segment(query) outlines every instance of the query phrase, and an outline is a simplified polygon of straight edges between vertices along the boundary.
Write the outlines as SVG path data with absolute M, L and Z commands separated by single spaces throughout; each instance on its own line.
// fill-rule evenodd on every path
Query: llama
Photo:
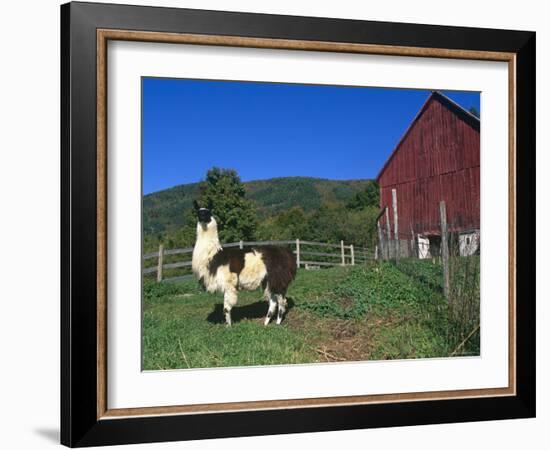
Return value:
M 296 262 L 292 251 L 287 248 L 272 246 L 261 246 L 244 249 L 236 248 L 222 248 L 219 241 L 217 223 L 208 209 L 202 208 L 198 210 L 197 236 L 192 258 L 192 271 L 207 292 L 220 292 L 224 294 L 224 314 L 227 325 L 231 325 L 231 309 L 237 304 L 237 290 L 255 290 L 261 287 L 264 292 L 264 298 L 269 303 L 264 325 L 268 325 L 278 307 L 276 323 L 280 324 L 286 311 L 287 303 L 285 296 L 289 285 L 296 275 Z

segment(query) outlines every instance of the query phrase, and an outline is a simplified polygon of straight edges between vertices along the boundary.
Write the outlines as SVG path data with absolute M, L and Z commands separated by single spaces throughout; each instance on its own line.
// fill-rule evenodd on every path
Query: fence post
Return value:
M 386 220 L 386 230 L 387 234 L 386 245 L 386 252 L 387 254 L 386 259 L 390 259 L 391 255 L 390 249 L 392 240 L 391 239 L 391 231 L 389 219 L 389 211 L 387 207 L 386 208 L 385 212 Z
M 445 298 L 449 301 L 450 280 L 449 267 L 449 259 L 448 236 L 447 225 L 446 210 L 446 206 L 445 201 L 440 201 L 440 211 L 441 233 L 441 249 L 443 268 L 443 286 L 444 294 Z
M 344 242 L 342 239 L 340 243 L 341 247 L 341 265 L 344 266 L 345 264 L 345 257 Z
M 300 266 L 300 240 L 298 239 L 296 239 L 296 265 L 298 269 Z
M 379 246 L 382 254 L 382 252 L 384 247 L 383 240 L 382 230 L 380 225 L 380 221 L 378 219 L 377 223 L 377 227 L 379 244 L 378 243 L 377 249 Z
M 375 245 L 374 258 L 376 260 L 378 260 L 378 245 Z
M 159 244 L 158 262 L 157 269 L 157 282 L 161 282 L 163 277 L 163 260 L 164 252 L 163 243 Z
M 243 249 L 243 242 L 241 239 L 239 242 L 239 248 L 242 249 Z
M 352 243 L 350 246 L 351 263 L 352 266 L 356 265 L 355 264 L 354 251 L 354 247 Z
M 394 248 L 395 254 L 395 259 L 397 263 L 399 259 L 400 247 L 399 239 L 398 220 L 397 197 L 396 189 L 392 189 L 392 202 L 394 217 L 394 230 L 395 250 Z

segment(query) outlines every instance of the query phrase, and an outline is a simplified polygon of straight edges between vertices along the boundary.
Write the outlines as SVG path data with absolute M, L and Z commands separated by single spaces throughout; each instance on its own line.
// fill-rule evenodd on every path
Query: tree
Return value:
M 360 210 L 364 209 L 368 207 L 379 207 L 379 186 L 377 182 L 373 180 L 368 183 L 364 191 L 359 192 L 347 203 L 346 208 L 354 210 Z
M 478 118 L 480 118 L 480 114 L 476 107 L 475 106 L 471 106 L 468 111 L 473 115 Z
M 376 218 L 378 214 L 378 207 L 368 206 L 359 210 L 348 209 L 340 205 L 324 205 L 312 215 L 310 220 L 311 240 L 333 243 L 339 243 L 341 239 L 347 243 L 353 243 L 357 245 L 367 245 L 372 248 L 377 239 Z
M 348 211 L 346 221 L 346 225 L 344 229 L 344 239 L 347 242 L 355 243 L 359 245 L 366 245 L 370 248 L 374 247 L 378 240 L 377 235 L 376 219 L 378 215 L 378 204 L 376 207 L 370 206 L 358 211 Z
M 205 180 L 200 185 L 197 206 L 209 208 L 218 223 L 219 234 L 221 242 L 231 242 L 241 240 L 248 240 L 254 238 L 257 225 L 257 220 L 254 203 L 245 198 L 245 191 L 243 183 L 235 170 L 215 167 L 208 170 Z
M 267 219 L 262 222 L 258 230 L 258 235 L 261 240 L 289 240 L 298 238 L 301 239 L 308 239 L 310 235 L 310 225 L 307 216 L 300 207 L 294 207 L 286 211 L 284 211 L 273 217 Z

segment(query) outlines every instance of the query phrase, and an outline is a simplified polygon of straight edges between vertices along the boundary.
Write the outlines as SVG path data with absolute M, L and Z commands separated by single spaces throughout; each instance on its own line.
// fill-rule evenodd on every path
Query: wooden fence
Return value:
M 388 260 L 392 259 L 398 264 L 400 258 L 405 257 L 426 258 L 432 251 L 429 242 L 421 242 L 422 236 L 414 232 L 412 225 L 410 223 L 411 239 L 403 239 L 403 234 L 399 232 L 399 219 L 397 207 L 397 200 L 396 189 L 392 189 L 392 206 L 394 217 L 394 227 L 393 238 L 391 231 L 389 218 L 388 207 L 384 207 L 380 212 L 376 220 L 378 235 L 378 244 L 375 248 L 375 259 L 384 259 Z M 431 255 L 441 257 L 443 273 L 443 288 L 444 296 L 449 300 L 450 286 L 450 264 L 449 241 L 450 234 L 447 219 L 447 211 L 445 201 L 439 201 L 440 233 L 440 248 L 435 248 L 436 252 Z M 469 249 L 460 249 L 459 253 L 462 252 L 466 255 L 470 255 L 474 253 Z M 380 220 L 385 215 L 385 230 Z M 477 242 L 473 244 L 477 248 Z
M 254 241 L 250 242 L 242 241 L 224 244 L 223 248 L 237 247 L 241 248 L 264 245 L 284 245 L 291 246 L 296 257 L 297 267 L 303 267 L 308 270 L 312 270 L 327 266 L 342 266 L 364 264 L 374 256 L 369 254 L 366 247 L 359 247 L 352 244 L 346 244 L 342 241 L 338 244 L 321 243 L 296 239 L 295 240 L 273 241 Z M 158 252 L 148 253 L 143 256 L 144 264 L 143 275 L 156 274 L 156 282 L 167 281 L 175 281 L 190 278 L 191 274 L 167 277 L 165 275 L 165 270 L 190 268 L 192 264 L 191 258 L 193 247 L 174 249 L 165 249 L 160 243 Z M 156 260 L 156 264 L 148 264 L 149 260 Z M 167 257 L 173 262 L 165 262 Z M 182 255 L 180 261 L 178 255 Z

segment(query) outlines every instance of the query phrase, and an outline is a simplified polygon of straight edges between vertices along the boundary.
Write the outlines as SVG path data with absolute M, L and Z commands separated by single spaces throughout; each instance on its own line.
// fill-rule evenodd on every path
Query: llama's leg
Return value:
M 271 297 L 271 293 L 269 289 L 269 287 L 265 287 L 264 292 L 264 293 L 263 297 L 265 301 L 269 303 Z
M 229 327 L 231 324 L 231 310 L 233 306 L 237 303 L 237 292 L 232 289 L 227 289 L 224 294 L 224 312 L 226 323 Z
M 277 307 L 277 303 L 272 294 L 270 293 L 269 292 L 268 299 L 269 304 L 267 314 L 264 323 L 264 325 L 268 325 L 272 317 L 275 313 L 276 307 Z M 267 289 L 266 292 L 268 292 Z
M 283 295 L 277 294 L 278 312 L 276 324 L 280 324 L 282 320 L 286 310 L 287 302 L 286 298 Z

